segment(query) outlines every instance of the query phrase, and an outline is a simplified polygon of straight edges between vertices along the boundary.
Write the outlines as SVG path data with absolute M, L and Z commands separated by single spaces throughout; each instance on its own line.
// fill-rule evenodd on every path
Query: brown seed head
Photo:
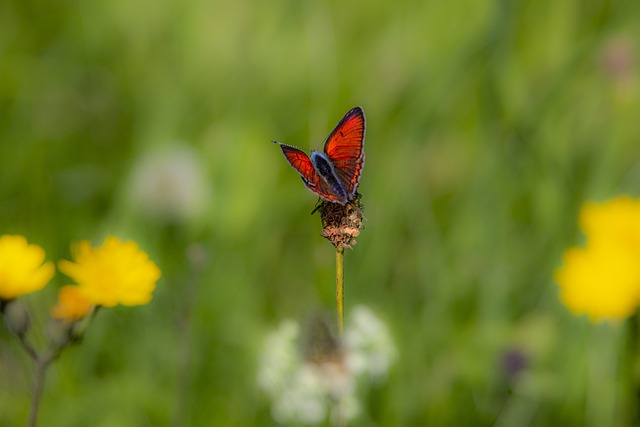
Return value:
M 323 227 L 322 236 L 328 239 L 337 249 L 344 248 L 352 249 L 352 246 L 356 244 L 355 238 L 359 236 L 362 225 L 363 213 L 362 215 L 363 206 L 360 202 L 361 195 L 356 192 L 356 198 L 345 205 L 322 200 L 316 208 L 320 213 Z

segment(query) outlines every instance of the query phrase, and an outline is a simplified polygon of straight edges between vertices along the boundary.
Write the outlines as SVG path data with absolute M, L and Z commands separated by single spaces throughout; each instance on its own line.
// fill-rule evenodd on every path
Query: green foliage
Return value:
M 355 250 L 345 253 L 345 307 L 368 303 L 390 324 L 400 355 L 387 380 L 362 395 L 364 413 L 354 425 L 414 426 L 461 425 L 611 425 L 620 421 L 624 397 L 617 376 L 623 338 L 614 325 L 587 326 L 585 319 L 571 317 L 559 303 L 553 277 L 565 247 L 577 241 L 576 214 L 582 201 L 638 192 L 640 147 L 640 94 L 638 64 L 640 4 L 632 2 L 476 1 L 377 2 L 159 1 L 56 2 L 8 0 L 0 4 L 0 234 L 23 234 L 46 249 L 50 261 L 69 257 L 69 241 L 89 238 L 98 244 L 107 233 L 137 241 L 164 272 L 151 305 L 100 311 L 82 343 L 64 353 L 48 374 L 40 420 L 47 426 L 272 426 L 268 399 L 256 389 L 256 366 L 263 335 L 285 318 L 308 319 L 313 313 L 334 311 L 334 248 L 320 236 L 320 217 L 309 215 L 315 202 L 270 139 L 315 149 L 347 109 L 360 104 L 367 114 L 366 163 L 360 186 L 367 220 Z M 182 141 L 197 151 L 210 187 L 205 211 L 187 221 L 172 224 L 144 217 L 130 197 L 133 169 L 146 153 Z M 0 426 L 24 426 L 30 402 L 30 365 L 6 330 L 0 328 Z M 59 273 L 47 290 L 26 298 L 41 323 L 65 278 Z M 525 355 L 525 370 L 513 379 L 504 374 L 504 359 L 514 351 Z M 194 242 L 205 252 L 204 261 L 193 260 Z

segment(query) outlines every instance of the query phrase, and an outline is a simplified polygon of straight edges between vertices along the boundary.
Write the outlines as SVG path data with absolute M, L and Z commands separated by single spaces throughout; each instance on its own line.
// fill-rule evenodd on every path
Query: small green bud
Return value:
M 15 299 L 4 303 L 5 304 L 3 312 L 6 328 L 12 333 L 19 337 L 23 337 L 29 329 L 31 324 L 29 311 L 24 303 L 19 300 Z

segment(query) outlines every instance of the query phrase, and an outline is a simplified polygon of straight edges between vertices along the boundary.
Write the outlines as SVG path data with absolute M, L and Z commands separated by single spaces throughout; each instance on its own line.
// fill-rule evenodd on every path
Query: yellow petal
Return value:
M 45 252 L 40 246 L 28 243 L 26 237 L 14 235 L 5 235 L 0 237 L 0 299 L 10 299 L 39 290 L 47 284 L 54 274 L 54 265 L 50 262 L 43 263 L 45 259 Z
M 139 305 L 148 303 L 151 299 L 151 295 L 160 276 L 160 270 L 138 246 L 134 241 L 122 242 L 117 237 L 108 236 L 101 247 L 92 248 L 88 242 L 84 241 L 74 246 L 72 253 L 75 261 L 60 261 L 59 266 L 60 270 L 73 279 L 78 284 L 83 295 L 90 300 L 92 304 L 110 307 L 118 304 L 129 305 Z
M 68 285 L 61 288 L 59 292 L 58 301 L 57 305 L 52 309 L 52 317 L 72 322 L 82 319 L 84 317 L 90 312 L 92 305 L 89 300 L 80 290 L 78 286 Z

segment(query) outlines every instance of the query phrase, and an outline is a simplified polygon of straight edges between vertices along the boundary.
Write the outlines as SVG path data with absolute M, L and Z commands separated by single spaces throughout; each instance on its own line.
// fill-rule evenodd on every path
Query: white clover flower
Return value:
M 201 161 L 197 153 L 188 145 L 180 144 L 154 150 L 143 154 L 134 166 L 130 182 L 130 200 L 135 210 L 151 218 L 157 219 L 168 222 L 183 222 L 196 218 L 204 213 L 207 205 L 210 191 Z
M 288 386 L 289 379 L 293 376 L 300 363 L 300 358 L 297 343 L 300 331 L 299 325 L 294 320 L 284 320 L 276 331 L 272 333 L 266 338 L 263 351 L 261 355 L 260 366 L 257 378 L 258 386 L 271 395 L 282 393 L 284 389 Z
M 280 395 L 276 397 L 272 411 L 274 419 L 279 422 L 297 421 L 306 424 L 317 424 L 322 422 L 326 418 L 325 390 L 322 384 L 321 378 L 314 372 L 308 369 L 307 363 L 298 366 L 292 377 L 290 383 L 285 387 Z
M 345 331 L 345 345 L 347 349 L 347 364 L 355 375 L 367 374 L 373 379 L 383 378 L 387 373 L 390 367 L 395 361 L 397 354 L 395 346 L 392 341 L 386 325 L 367 307 L 361 305 L 355 307 L 350 315 L 348 327 Z
M 299 349 L 300 329 L 297 323 L 291 320 L 284 321 L 276 331 L 267 336 L 260 360 L 257 381 L 259 387 L 267 393 L 272 400 L 272 416 L 277 422 L 284 423 L 292 422 L 310 425 L 323 423 L 329 415 L 334 420 L 350 421 L 359 415 L 361 407 L 356 395 L 358 379 L 365 376 L 376 379 L 384 377 L 395 358 L 395 349 L 385 325 L 368 308 L 361 306 L 355 309 L 345 332 L 345 346 L 341 346 L 331 337 L 318 336 L 310 338 L 319 340 L 307 355 L 303 356 Z M 322 326 L 329 335 L 328 327 L 323 322 Z

